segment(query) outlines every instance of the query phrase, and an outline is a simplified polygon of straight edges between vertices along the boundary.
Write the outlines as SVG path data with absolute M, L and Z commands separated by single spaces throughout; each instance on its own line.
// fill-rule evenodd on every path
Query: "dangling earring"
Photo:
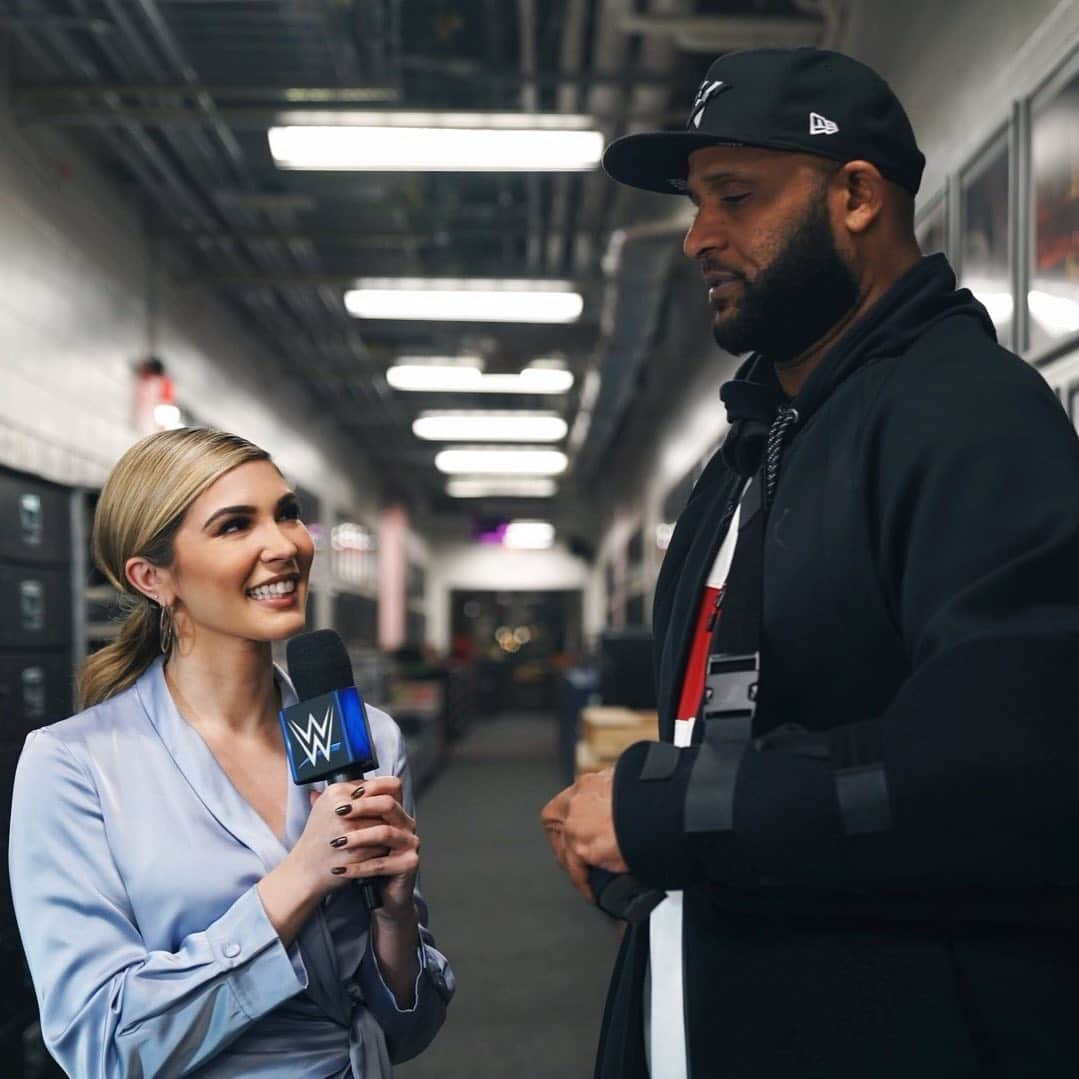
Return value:
M 174 642 L 175 632 L 173 613 L 171 608 L 161 603 L 159 615 L 159 631 L 160 649 L 163 654 L 168 655 L 171 651 Z

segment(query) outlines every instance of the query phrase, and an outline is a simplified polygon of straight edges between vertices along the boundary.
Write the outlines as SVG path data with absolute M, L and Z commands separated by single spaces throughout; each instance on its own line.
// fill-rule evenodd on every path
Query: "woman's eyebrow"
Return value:
M 255 512 L 255 507 L 247 505 L 232 506 L 224 507 L 217 510 L 208 518 L 204 524 L 203 529 L 208 528 L 213 521 L 222 516 L 230 514 L 238 514 L 242 513 L 251 514 Z

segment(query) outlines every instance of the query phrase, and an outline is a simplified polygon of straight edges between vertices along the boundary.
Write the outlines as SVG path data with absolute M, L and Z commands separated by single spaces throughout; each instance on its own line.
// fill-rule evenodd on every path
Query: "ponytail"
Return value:
M 77 676 L 78 706 L 80 710 L 91 707 L 126 689 L 133 684 L 161 652 L 158 608 L 147 601 L 139 599 L 129 612 L 121 625 L 117 638 L 85 660 Z

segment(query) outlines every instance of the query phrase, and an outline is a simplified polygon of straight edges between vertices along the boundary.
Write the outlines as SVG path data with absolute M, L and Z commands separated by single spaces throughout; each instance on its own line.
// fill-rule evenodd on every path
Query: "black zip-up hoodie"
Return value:
M 787 443 L 766 530 L 760 685 L 754 743 L 742 757 L 733 791 L 733 829 L 688 834 L 683 806 L 701 747 L 665 750 L 663 767 L 643 770 L 650 744 L 631 746 L 615 770 L 615 827 L 634 877 L 655 889 L 683 889 L 687 1035 L 692 1079 L 907 1079 L 911 1076 L 1079 1076 L 1071 968 L 1079 924 L 1079 614 L 1079 442 L 1059 403 L 1036 371 L 997 344 L 985 310 L 956 285 L 943 255 L 918 263 L 847 332 L 792 402 L 800 418 Z M 723 390 L 733 427 L 721 453 L 706 468 L 676 529 L 657 586 L 654 615 L 661 738 L 669 743 L 694 613 L 743 479 L 758 467 L 766 427 L 782 399 L 770 365 L 754 357 Z M 641 999 L 648 926 L 628 932 L 608 1001 L 596 1075 L 609 1079 L 643 1076 Z M 880 803 L 866 825 L 841 810 L 837 770 Z M 841 760 L 843 745 L 859 747 L 853 759 Z

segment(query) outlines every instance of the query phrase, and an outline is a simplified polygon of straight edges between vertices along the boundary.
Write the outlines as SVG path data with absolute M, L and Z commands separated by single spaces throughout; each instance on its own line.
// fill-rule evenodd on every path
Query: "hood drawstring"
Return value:
M 794 408 L 780 407 L 769 429 L 766 447 L 765 466 L 765 475 L 766 481 L 764 505 L 766 510 L 771 506 L 778 477 L 780 464 L 784 443 L 789 430 L 799 419 L 798 411 Z

